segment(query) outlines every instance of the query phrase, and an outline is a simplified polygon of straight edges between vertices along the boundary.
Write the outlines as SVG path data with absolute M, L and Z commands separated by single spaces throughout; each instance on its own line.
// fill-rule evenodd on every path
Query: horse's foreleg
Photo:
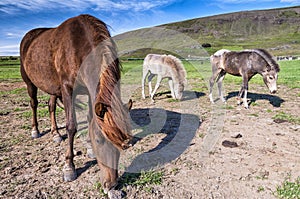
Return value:
M 53 136 L 53 140 L 58 143 L 60 143 L 62 140 L 62 138 L 58 131 L 56 119 L 55 115 L 56 107 L 56 103 L 57 97 L 55 95 L 51 95 L 49 100 L 48 103 L 49 110 L 51 122 L 51 132 Z
M 159 87 L 162 80 L 162 78 L 159 74 L 157 77 L 157 81 L 154 89 L 152 93 L 151 94 L 151 100 L 154 101 L 154 96 Z
M 248 109 L 249 108 L 247 98 L 247 91 L 249 90 L 245 89 L 244 93 L 243 102 L 245 108 Z
M 246 77 L 243 79 L 244 83 L 244 92 L 243 103 L 245 108 L 248 109 L 247 93 L 248 91 L 248 77 Z
M 86 138 L 86 142 L 87 154 L 89 158 L 94 158 L 96 157 L 93 151 L 91 142 L 91 138 L 89 134 L 88 134 Z M 89 107 L 87 119 L 88 120 L 88 124 L 90 127 L 93 115 L 91 114 L 93 114 L 92 110 L 93 112 L 91 100 L 89 94 L 88 97 L 88 105 Z
M 152 83 L 151 83 L 153 78 L 155 75 L 150 73 L 148 77 L 148 81 L 149 95 L 152 100 L 151 96 L 152 92 Z
M 72 90 L 69 86 L 65 86 L 62 93 L 63 95 L 63 100 L 65 109 L 66 117 L 66 129 L 68 134 L 68 138 L 69 146 L 66 153 L 66 160 L 64 168 L 63 167 L 64 179 L 66 181 L 71 181 L 75 180 L 77 176 L 74 163 L 73 161 L 74 157 L 73 147 L 74 137 L 77 130 L 76 127 L 76 120 L 73 106 L 72 97 Z
M 33 115 L 32 116 L 32 129 L 31 134 L 32 138 L 36 138 L 40 137 L 40 133 L 38 129 L 37 114 L 38 101 L 37 98 L 37 87 L 31 83 L 28 83 L 27 86 L 28 93 L 31 99 L 30 98 L 30 103 Z
M 174 89 L 173 80 L 170 78 L 168 81 L 171 92 L 171 95 L 173 99 L 176 99 L 175 92 L 174 94 Z
M 145 85 L 145 80 L 148 73 L 146 70 L 143 70 L 142 85 L 142 98 L 145 99 L 146 98 L 145 93 L 145 87 L 144 89 Z
M 242 95 L 244 92 L 244 87 L 242 84 L 241 90 L 239 92 L 237 99 L 237 104 L 240 105 L 241 105 L 241 99 Z

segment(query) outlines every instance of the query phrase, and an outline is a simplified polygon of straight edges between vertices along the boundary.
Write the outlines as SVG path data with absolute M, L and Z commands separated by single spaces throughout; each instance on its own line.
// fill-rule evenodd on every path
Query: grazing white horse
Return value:
M 179 59 L 172 55 L 164 55 L 152 54 L 148 54 L 145 58 L 143 64 L 142 90 L 142 96 L 145 100 L 145 93 L 144 89 L 145 85 L 145 80 L 148 74 L 149 74 L 148 78 L 149 90 L 150 97 L 153 102 L 154 100 L 154 95 L 158 88 L 163 78 L 168 78 L 168 81 L 171 92 L 172 97 L 175 99 L 181 100 L 184 87 L 186 83 L 186 72 L 184 67 L 182 63 Z M 157 82 L 153 91 L 152 90 L 151 81 L 156 74 L 157 76 Z

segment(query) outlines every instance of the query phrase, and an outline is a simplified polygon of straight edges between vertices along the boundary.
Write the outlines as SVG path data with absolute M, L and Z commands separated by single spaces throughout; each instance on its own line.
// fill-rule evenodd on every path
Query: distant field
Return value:
M 278 80 L 278 85 L 282 84 L 287 86 L 290 88 L 300 88 L 300 76 L 299 78 L 300 70 L 300 60 L 296 60 L 292 61 L 279 61 L 280 69 Z M 192 79 L 196 80 L 199 79 L 207 81 L 211 75 L 211 67 L 209 61 L 190 61 L 192 62 L 183 61 L 184 65 L 187 72 L 188 79 Z M 138 60 L 136 61 L 128 61 L 122 62 L 123 68 L 123 73 L 126 77 L 126 80 L 130 79 L 134 82 L 140 82 L 142 75 L 142 66 L 143 60 Z M 237 77 L 227 74 L 224 80 L 224 83 L 228 83 L 241 84 L 242 80 L 241 77 Z M 250 84 L 264 85 L 263 79 L 260 75 L 256 75 L 250 80 Z
M 286 85 L 290 88 L 300 88 L 300 76 L 299 78 L 300 70 L 300 60 L 295 60 L 293 61 L 281 61 L 279 62 L 281 70 L 279 74 L 278 84 Z M 191 61 L 189 62 L 185 61 L 183 62 L 187 72 L 187 76 L 189 80 L 196 80 L 200 79 L 206 81 L 207 81 L 211 74 L 210 62 L 206 61 Z M 14 61 L 0 61 L 0 82 L 6 81 L 15 82 L 22 81 L 20 74 L 20 63 L 18 59 Z M 136 83 L 140 84 L 141 79 L 142 75 L 142 60 L 136 60 L 132 61 L 122 61 L 122 68 L 123 66 L 122 74 L 124 78 L 132 83 Z M 224 82 L 229 83 L 241 84 L 241 77 L 235 77 L 230 75 L 226 75 Z M 251 84 L 257 84 L 262 85 L 264 84 L 261 75 L 257 75 L 250 80 Z

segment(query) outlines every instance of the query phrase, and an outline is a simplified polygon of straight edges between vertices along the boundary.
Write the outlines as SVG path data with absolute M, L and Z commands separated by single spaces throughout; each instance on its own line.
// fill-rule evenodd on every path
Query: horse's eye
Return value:
M 271 76 L 268 78 L 271 80 L 275 79 Z

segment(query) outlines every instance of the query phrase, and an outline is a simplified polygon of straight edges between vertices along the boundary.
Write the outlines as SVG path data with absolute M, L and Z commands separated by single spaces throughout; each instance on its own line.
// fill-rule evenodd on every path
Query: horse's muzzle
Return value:
M 270 91 L 272 94 L 274 94 L 278 91 L 277 90 L 274 90 Z

